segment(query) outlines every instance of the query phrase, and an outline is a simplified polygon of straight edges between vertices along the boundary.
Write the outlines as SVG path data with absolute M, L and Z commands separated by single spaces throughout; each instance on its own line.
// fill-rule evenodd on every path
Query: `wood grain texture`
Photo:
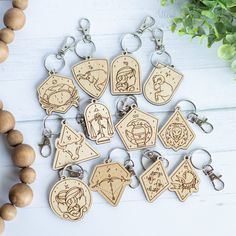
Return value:
M 149 225 L 158 225 L 158 234 L 169 232 L 168 235 L 187 236 L 191 232 L 192 236 L 199 236 L 203 233 L 216 236 L 227 235 L 235 235 L 236 229 L 234 214 L 236 210 L 236 186 L 234 182 L 235 177 L 236 151 L 235 137 L 236 129 L 236 101 L 235 97 L 236 85 L 234 76 L 227 65 L 216 57 L 217 44 L 208 50 L 205 45 L 200 45 L 197 40 L 190 41 L 188 37 L 181 37 L 168 31 L 169 18 L 179 13 L 178 6 L 162 8 L 158 0 L 120 0 L 92 0 L 86 1 L 70 0 L 66 1 L 58 0 L 31 0 L 29 6 L 25 12 L 27 21 L 24 29 L 16 33 L 14 43 L 9 45 L 10 55 L 6 63 L 0 65 L 0 97 L 4 103 L 4 109 L 9 110 L 13 113 L 16 119 L 16 129 L 21 130 L 24 135 L 24 142 L 31 145 L 35 148 L 37 157 L 33 167 L 37 172 L 37 179 L 32 186 L 35 193 L 33 203 L 27 208 L 18 210 L 16 219 L 6 224 L 5 236 L 24 235 L 32 235 L 33 231 L 35 236 L 56 234 L 60 236 L 80 232 L 81 234 L 92 235 L 96 232 L 100 232 L 105 236 L 110 235 L 112 229 L 117 228 L 112 231 L 114 236 L 131 234 L 138 236 L 155 234 L 157 230 Z M 155 17 L 160 27 L 164 29 L 164 39 L 165 47 L 171 55 L 176 69 L 185 76 L 171 102 L 164 106 L 157 107 L 150 104 L 139 94 L 138 98 L 139 108 L 158 116 L 161 128 L 164 124 L 174 109 L 175 104 L 179 99 L 186 98 L 194 101 L 200 111 L 199 115 L 208 117 L 212 122 L 215 128 L 214 132 L 208 135 L 203 134 L 198 127 L 190 124 L 196 134 L 196 138 L 191 147 L 203 147 L 208 149 L 212 154 L 215 169 L 221 173 L 226 184 L 225 189 L 221 192 L 214 191 L 208 178 L 201 172 L 197 172 L 201 180 L 199 192 L 195 193 L 184 203 L 180 203 L 173 192 L 165 191 L 156 201 L 151 204 L 146 201 L 141 186 L 135 190 L 127 188 L 116 210 L 107 204 L 99 194 L 93 194 L 93 206 L 82 222 L 74 223 L 60 220 L 50 209 L 48 202 L 48 195 L 51 187 L 58 179 L 57 172 L 51 169 L 53 158 L 41 158 L 37 144 L 41 141 L 42 123 L 44 112 L 38 104 L 36 89 L 48 75 L 43 66 L 43 57 L 48 53 L 57 51 L 65 36 L 72 35 L 78 38 L 79 34 L 76 30 L 79 18 L 86 17 L 90 19 L 92 26 L 91 33 L 97 47 L 96 58 L 107 58 L 111 62 L 120 52 L 120 34 L 132 31 L 137 28 L 140 22 L 147 14 Z M 4 203 L 9 200 L 7 195 L 11 186 L 16 183 L 19 170 L 13 166 L 5 138 L 0 137 L 1 164 L 0 169 L 0 204 Z M 150 35 L 143 35 L 143 46 L 134 56 L 138 59 L 141 66 L 141 80 L 143 84 L 152 69 L 149 57 L 155 46 L 149 41 Z M 157 143 L 157 150 L 170 160 L 170 166 L 167 170 L 169 175 L 183 158 L 187 151 L 180 151 L 175 153 L 171 150 L 166 150 L 158 138 Z M 111 143 L 95 146 L 102 157 L 106 157 L 108 150 L 116 146 L 122 147 L 122 142 L 115 133 Z M 61 74 L 72 78 L 71 67 L 80 61 L 74 54 L 68 53 L 66 57 L 67 64 Z M 110 95 L 108 88 L 101 99 L 109 108 L 113 116 L 114 125 L 116 121 L 114 105 L 116 97 Z M 78 131 L 83 131 L 76 123 L 74 119 L 76 111 L 73 107 L 66 115 L 72 127 Z M 131 153 L 136 165 L 136 171 L 139 176 L 142 172 L 140 161 L 140 152 L 136 151 Z M 0 0 L 0 16 L 11 6 L 11 0 Z M 81 164 L 88 171 L 92 171 L 95 165 L 102 161 L 99 159 Z M 85 101 L 88 96 L 76 85 L 79 91 L 81 100 Z M 50 127 L 55 128 L 59 125 L 49 121 Z M 104 220 L 110 226 L 104 227 Z M 2 20 L 0 26 L 4 26 Z M 91 145 L 95 143 L 88 141 Z

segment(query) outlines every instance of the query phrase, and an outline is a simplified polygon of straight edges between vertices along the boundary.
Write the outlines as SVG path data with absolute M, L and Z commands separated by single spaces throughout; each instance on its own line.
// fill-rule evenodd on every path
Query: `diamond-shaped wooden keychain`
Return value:
M 140 176 L 139 179 L 144 192 L 147 200 L 151 202 L 155 201 L 163 192 L 167 190 L 170 184 L 170 181 L 168 175 L 166 171 L 166 167 L 168 167 L 169 163 L 167 159 L 163 158 L 160 153 L 159 153 L 155 151 L 147 150 L 143 153 L 141 161 L 142 165 L 145 170 Z M 150 167 L 146 168 L 143 162 L 143 158 L 147 158 L 147 159 L 152 161 L 153 163 Z M 166 163 L 166 165 L 163 164 Z
M 169 178 L 170 178 L 171 183 L 169 189 L 171 191 L 175 192 L 178 197 L 180 201 L 184 201 L 194 192 L 198 192 L 200 180 L 197 174 L 192 165 L 189 157 L 185 155 L 184 159 L 174 171 Z
M 83 61 L 77 64 L 72 67 L 72 72 L 75 79 L 78 84 L 87 94 L 96 99 L 99 99 L 104 93 L 108 83 L 109 79 L 109 69 L 108 60 L 104 59 L 97 59 L 91 58 L 96 49 L 95 45 L 91 38 L 90 32 L 90 23 L 88 19 L 82 18 L 79 23 L 80 24 L 79 31 L 81 31 L 83 35 L 83 39 L 76 43 L 75 50 L 76 53 Z M 90 52 L 83 55 L 81 53 L 81 46 L 85 47 L 89 47 Z
M 86 142 L 84 134 L 76 131 L 72 128 L 64 121 L 62 121 L 62 126 L 61 130 L 60 135 L 56 140 L 55 142 L 56 152 L 53 165 L 53 169 L 60 169 L 67 165 L 68 164 L 80 163 L 86 161 L 96 158 L 98 158 L 100 155 L 93 147 Z
M 73 48 L 75 40 L 73 37 L 67 37 L 65 43 L 60 51 L 56 54 L 51 54 L 46 57 L 44 64 L 50 76 L 37 88 L 38 94 L 39 102 L 49 116 L 53 112 L 61 113 L 65 113 L 73 106 L 78 107 L 79 103 L 79 96 L 76 87 L 71 79 L 64 76 L 57 74 L 65 65 L 65 61 L 64 57 L 65 53 Z
M 158 130 L 158 118 L 145 112 L 144 112 L 138 108 L 136 104 L 132 104 L 128 110 L 128 112 L 127 113 L 124 109 L 123 114 L 123 116 L 119 122 L 115 125 L 115 127 L 119 135 L 127 150 L 134 150 L 141 149 L 154 146 L 156 143 L 157 134 Z M 120 112 L 121 114 L 121 111 L 117 111 Z M 126 106 L 125 104 L 124 107 Z

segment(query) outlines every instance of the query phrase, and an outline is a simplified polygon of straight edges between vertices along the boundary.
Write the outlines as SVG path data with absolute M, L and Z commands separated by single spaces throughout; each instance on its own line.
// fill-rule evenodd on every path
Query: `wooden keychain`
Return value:
M 121 47 L 123 51 L 122 54 L 117 57 L 112 61 L 111 68 L 111 91 L 112 95 L 142 94 L 140 68 L 140 66 L 138 62 L 131 54 L 139 50 L 142 45 L 141 35 L 145 31 L 151 27 L 155 24 L 155 20 L 152 16 L 147 16 L 142 23 L 139 29 L 134 33 L 128 33 L 123 36 L 121 40 Z M 132 38 L 137 41 L 132 45 L 136 44 L 133 49 L 128 49 L 126 43 L 129 38 Z
M 84 131 L 88 138 L 96 142 L 96 144 L 103 144 L 111 141 L 111 139 L 114 134 L 114 129 L 112 119 L 112 117 L 108 108 L 108 107 L 103 104 L 97 100 L 95 99 L 91 99 L 91 101 L 86 107 L 83 113 L 79 113 L 77 117 L 77 122 L 82 125 Z
M 84 60 L 82 61 L 72 67 L 72 72 L 74 77 L 76 81 L 83 91 L 92 97 L 98 100 L 102 96 L 106 89 L 109 79 L 109 68 L 107 59 L 96 59 L 92 58 L 93 54 L 96 50 L 96 47 L 94 43 L 91 38 L 90 32 L 90 23 L 88 19 L 82 18 L 79 22 L 79 31 L 81 31 L 84 37 L 76 43 L 75 49 L 76 55 L 80 58 Z M 89 54 L 81 54 L 82 46 L 89 48 Z
M 75 86 L 73 81 L 69 78 L 58 74 L 65 66 L 65 54 L 73 49 L 75 44 L 75 38 L 69 35 L 66 39 L 62 47 L 57 54 L 50 54 L 45 58 L 44 65 L 50 76 L 37 88 L 38 94 L 39 102 L 49 116 L 53 112 L 61 113 L 65 113 L 73 106 L 78 107 L 79 103 L 79 97 L 78 92 Z
M 87 213 L 91 206 L 92 202 L 92 197 L 91 192 L 88 186 L 82 181 L 84 177 L 85 170 L 79 165 L 75 165 L 67 164 L 63 169 L 63 170 L 59 172 L 60 176 L 60 179 L 52 188 L 49 195 L 49 203 L 51 208 L 55 214 L 65 220 L 78 221 Z M 77 170 L 73 169 L 77 166 Z
M 126 187 L 129 185 L 134 188 L 138 185 L 131 185 L 132 182 L 131 177 L 136 175 L 132 171 L 130 167 L 130 161 L 125 162 L 126 167 L 118 162 L 113 162 L 111 156 L 112 152 L 118 149 L 124 150 L 128 156 L 127 160 L 131 160 L 129 154 L 124 149 L 120 148 L 116 148 L 111 150 L 108 156 L 104 161 L 104 163 L 96 165 L 93 171 L 91 176 L 89 185 L 92 191 L 96 191 L 100 193 L 105 199 L 108 202 L 113 206 L 117 206 L 118 205 Z
M 170 183 L 169 190 L 175 192 L 178 197 L 180 201 L 184 201 L 194 192 L 198 192 L 200 180 L 191 162 L 190 158 L 187 154 L 181 162 L 170 176 Z
M 138 108 L 137 99 L 133 96 L 125 96 L 127 97 L 122 97 L 118 99 L 117 106 L 117 113 L 121 118 L 115 126 L 116 129 L 123 143 L 127 150 L 135 150 L 142 149 L 155 146 L 158 131 L 158 127 L 159 123 L 158 118 L 143 111 Z
M 158 28 L 154 28 L 151 30 L 152 34 L 152 39 L 156 44 L 155 50 L 152 54 L 151 58 L 151 62 L 153 69 L 145 83 L 143 88 L 145 97 L 148 101 L 154 105 L 163 105 L 167 103 L 171 100 L 180 84 L 183 78 L 183 75 L 177 71 L 172 64 L 171 57 L 169 53 L 165 51 L 165 48 L 163 44 L 163 33 L 162 29 Z
M 170 184 L 170 180 L 168 175 L 166 169 L 169 165 L 169 161 L 160 154 L 159 152 L 147 149 L 143 153 L 141 158 L 141 162 L 142 166 L 145 171 L 140 175 L 139 179 L 143 190 L 145 194 L 146 198 L 148 202 L 154 202 L 163 192 L 167 190 Z M 152 164 L 147 168 L 146 169 L 146 164 L 144 164 L 144 158 L 152 162 Z
M 176 104 L 174 113 L 171 116 L 166 123 L 162 128 L 159 133 L 159 136 L 161 141 L 166 148 L 170 148 L 174 150 L 174 151 L 178 151 L 180 149 L 188 149 L 191 144 L 194 140 L 195 138 L 195 134 L 194 132 L 188 123 L 189 120 L 189 122 L 197 124 L 205 133 L 209 133 L 213 131 L 213 126 L 212 124 L 208 122 L 206 118 L 199 118 L 196 112 L 196 107 L 194 103 L 189 100 L 183 99 Z M 180 105 L 182 102 L 188 103 L 193 107 L 193 111 L 189 112 L 186 119 L 185 117 L 181 110 Z

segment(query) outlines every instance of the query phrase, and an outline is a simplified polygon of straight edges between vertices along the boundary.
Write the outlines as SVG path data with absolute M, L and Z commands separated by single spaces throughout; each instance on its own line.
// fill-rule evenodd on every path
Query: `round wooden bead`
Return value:
M 13 115 L 9 112 L 4 110 L 0 110 L 0 133 L 6 133 L 13 129 L 15 126 L 15 119 Z
M 20 9 L 16 8 L 11 8 L 5 13 L 4 18 L 4 25 L 13 30 L 19 30 L 24 26 L 25 22 L 26 21 L 24 12 Z
M 0 32 L 0 40 L 7 44 L 11 43 L 14 39 L 15 35 L 14 31 L 8 28 L 3 28 L 5 29 L 1 29 Z
M 20 131 L 16 130 L 12 130 L 8 132 L 7 137 L 7 141 L 9 145 L 14 147 L 15 146 L 20 145 L 18 144 L 22 144 L 23 140 L 23 135 Z
M 8 221 L 13 220 L 16 216 L 17 212 L 16 207 L 9 203 L 7 203 L 3 205 L 0 210 L 0 216 L 1 216 L 3 220 Z
M 22 10 L 25 10 L 28 6 L 28 0 L 13 0 L 12 5 L 14 6 L 12 7 L 18 8 Z
M 19 167 L 27 167 L 31 165 L 34 162 L 35 158 L 35 152 L 33 148 L 29 145 L 25 144 L 21 144 L 17 146 L 16 146 L 13 151 L 12 156 L 12 160 L 15 165 Z
M 32 202 L 33 196 L 33 192 L 31 188 L 27 185 L 23 183 L 19 183 L 15 185 L 10 189 L 9 196 L 10 202 L 16 206 L 16 207 L 20 207 L 20 208 L 24 207 L 28 205 Z
M 4 109 L 3 108 L 3 103 L 0 99 L 0 110 Z
M 4 42 L 0 41 L 0 63 L 6 60 L 9 54 L 9 50 L 8 47 Z
M 20 180 L 24 183 L 28 184 L 32 184 L 35 181 L 36 177 L 36 173 L 34 169 L 30 167 L 25 167 L 27 168 L 23 168 L 20 172 Z
M 4 220 L 0 217 L 0 234 L 2 234 L 4 232 L 5 226 Z

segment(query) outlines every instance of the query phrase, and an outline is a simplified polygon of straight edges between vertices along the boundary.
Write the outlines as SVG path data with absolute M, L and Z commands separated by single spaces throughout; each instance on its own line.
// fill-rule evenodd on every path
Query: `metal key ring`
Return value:
M 64 57 L 59 57 L 58 54 L 50 54 L 46 56 L 44 60 L 44 66 L 49 73 L 50 74 L 58 73 L 59 72 L 65 67 L 66 63 Z M 53 64 L 49 62 L 51 60 L 55 60 L 60 63 L 57 66 L 54 62 L 54 66 L 50 66 Z
M 192 105 L 193 109 L 194 110 L 190 113 L 196 113 L 197 109 L 195 104 L 191 101 L 187 99 L 184 99 L 180 100 L 180 101 L 176 103 L 175 107 L 177 108 L 178 106 L 180 109 L 180 104 L 184 102 L 186 102 Z
M 80 40 L 76 43 L 75 48 L 75 52 L 78 57 L 82 59 L 87 59 L 91 58 L 95 51 L 96 51 L 96 47 L 93 41 L 90 40 L 90 41 L 82 39 L 83 40 Z M 79 52 L 79 46 L 83 44 L 85 44 L 89 45 L 90 49 L 88 53 L 88 54 L 81 55 Z
M 66 122 L 64 117 L 58 114 L 55 114 L 51 115 L 46 115 L 43 120 L 43 135 L 45 131 L 46 132 L 50 132 L 51 135 L 56 135 L 60 134 L 60 132 L 58 133 L 54 133 L 47 127 L 46 123 L 49 117 L 55 116 L 55 117 L 59 118 L 59 121 L 60 119 L 62 123 L 65 123 Z
M 130 154 L 126 149 L 121 147 L 116 147 L 118 148 L 114 148 L 109 151 L 108 156 L 105 160 L 105 163 L 108 163 L 112 161 L 111 155 L 113 151 L 114 152 L 116 150 L 120 150 L 124 151 L 127 155 L 126 157 L 128 157 L 128 160 L 131 160 L 131 158 Z
M 123 96 L 119 97 L 116 103 L 116 116 L 121 117 L 127 113 L 131 108 L 139 106 L 138 105 L 137 98 L 133 95 L 129 95 L 127 96 Z
M 164 65 L 165 66 L 172 66 L 172 60 L 170 54 L 164 50 L 165 51 L 159 50 L 155 50 L 152 54 L 150 59 L 152 66 L 156 67 L 154 68 L 159 68 L 158 65 L 160 63 Z M 161 55 L 166 55 L 166 56 L 168 60 L 168 62 L 166 63 L 163 62 L 158 60 L 155 60 L 155 55 L 156 57 Z
M 197 148 L 199 149 L 196 149 L 190 152 L 189 156 L 190 158 L 191 163 L 193 167 L 199 170 L 204 170 L 205 166 L 211 165 L 212 161 L 212 159 L 211 154 L 206 150 L 201 148 Z M 194 164 L 193 155 L 193 154 L 197 152 L 201 152 L 206 153 L 208 158 L 207 161 L 204 162 L 201 166 Z
M 137 33 L 126 33 L 126 35 L 125 33 L 121 39 L 121 42 L 120 42 L 122 50 L 128 53 L 133 53 L 137 51 L 141 48 L 142 44 L 142 41 L 140 37 Z M 132 50 L 128 50 L 128 49 L 125 45 L 125 39 L 128 37 L 131 36 L 136 39 L 138 43 L 136 48 L 135 48 Z
M 67 164 L 63 169 L 59 170 L 59 177 L 61 178 L 65 178 L 69 176 L 66 173 L 66 172 L 70 173 L 69 177 L 83 179 L 84 175 L 87 171 L 84 170 L 81 165 L 77 164 Z M 78 167 L 78 170 L 73 170 L 74 165 L 75 166 Z

